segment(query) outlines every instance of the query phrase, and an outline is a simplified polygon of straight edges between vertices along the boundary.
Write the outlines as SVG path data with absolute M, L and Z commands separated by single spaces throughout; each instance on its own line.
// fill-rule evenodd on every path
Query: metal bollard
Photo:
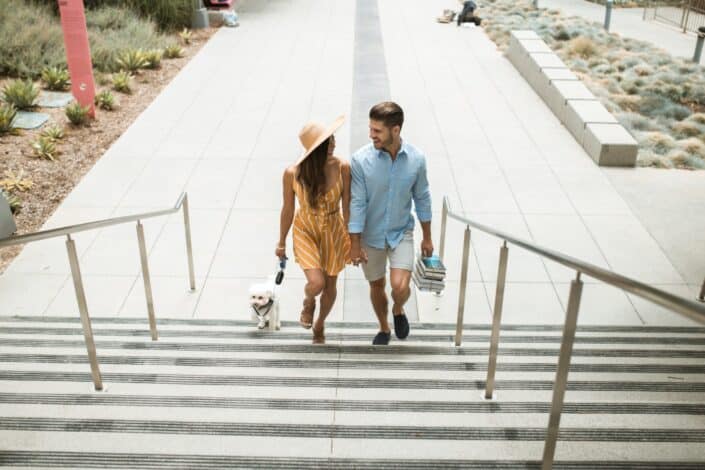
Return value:
M 191 21 L 191 25 L 193 29 L 200 29 L 209 27 L 209 18 L 208 13 L 206 9 L 203 4 L 202 0 L 193 0 L 193 9 Z
M 705 26 L 698 27 L 698 33 L 696 42 L 696 46 L 693 58 L 693 62 L 697 64 L 700 63 L 703 46 L 705 39 Z
M 605 5 L 606 9 L 605 11 L 604 28 L 607 31 L 609 31 L 610 27 L 612 8 L 613 4 L 613 0 L 607 0 Z

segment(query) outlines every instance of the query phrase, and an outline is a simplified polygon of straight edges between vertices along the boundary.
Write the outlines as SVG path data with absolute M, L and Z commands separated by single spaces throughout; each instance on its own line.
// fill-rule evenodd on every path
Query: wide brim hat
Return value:
M 303 127 L 299 134 L 299 139 L 305 149 L 296 163 L 297 166 L 302 162 L 320 145 L 334 133 L 337 129 L 341 127 L 345 120 L 345 115 L 338 116 L 327 128 L 322 124 L 315 122 L 309 122 Z

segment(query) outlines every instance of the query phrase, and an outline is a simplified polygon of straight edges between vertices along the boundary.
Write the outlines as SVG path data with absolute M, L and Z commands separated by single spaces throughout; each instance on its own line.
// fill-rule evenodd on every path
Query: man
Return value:
M 411 214 L 412 199 L 423 230 L 421 252 L 423 256 L 431 256 L 433 252 L 431 233 L 431 198 L 426 173 L 426 162 L 423 153 L 401 139 L 400 134 L 404 118 L 402 109 L 394 102 L 382 102 L 371 108 L 369 115 L 369 135 L 372 142 L 358 150 L 351 158 L 351 196 L 349 230 L 351 241 L 351 258 L 354 265 L 361 265 L 370 286 L 370 296 L 373 308 L 378 319 L 380 329 L 372 343 L 376 345 L 388 345 L 392 332 L 388 321 L 388 301 L 385 289 L 387 259 L 390 265 L 390 280 L 393 304 L 392 308 L 395 335 L 400 339 L 405 339 L 409 333 L 409 324 L 403 308 L 410 295 L 410 283 L 414 260 L 413 232 L 414 220 Z

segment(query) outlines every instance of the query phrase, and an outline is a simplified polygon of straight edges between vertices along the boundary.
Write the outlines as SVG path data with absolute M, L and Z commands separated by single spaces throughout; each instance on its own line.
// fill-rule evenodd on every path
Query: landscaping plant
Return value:
M 68 72 L 65 68 L 59 67 L 47 67 L 42 72 L 41 76 L 42 80 L 45 84 L 46 89 L 56 91 L 65 91 L 70 85 L 70 77 Z
M 26 80 L 14 80 L 7 84 L 3 89 L 3 97 L 6 102 L 14 105 L 19 110 L 24 110 L 32 108 L 35 104 L 39 94 L 40 90 L 30 79 Z
M 81 126 L 87 124 L 89 119 L 90 106 L 81 106 L 78 102 L 73 102 L 66 107 L 65 112 L 67 117 L 72 124 L 76 126 Z

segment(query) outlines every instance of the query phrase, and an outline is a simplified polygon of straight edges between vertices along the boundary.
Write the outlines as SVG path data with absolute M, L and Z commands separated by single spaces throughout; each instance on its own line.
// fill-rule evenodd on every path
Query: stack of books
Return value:
M 424 257 L 419 255 L 413 272 L 412 273 L 412 278 L 418 289 L 424 291 L 440 292 L 444 290 L 445 286 L 444 280 L 446 275 L 446 268 L 438 256 Z

